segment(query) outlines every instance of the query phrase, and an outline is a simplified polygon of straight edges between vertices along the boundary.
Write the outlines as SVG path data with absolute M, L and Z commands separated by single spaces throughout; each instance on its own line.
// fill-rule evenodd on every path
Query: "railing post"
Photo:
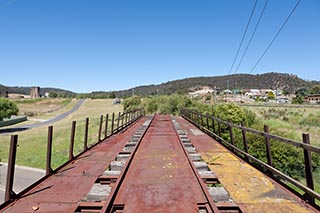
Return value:
M 215 121 L 213 116 L 211 117 L 212 123 L 213 133 L 216 134 L 215 125 Z
M 127 127 L 128 121 L 128 113 L 126 113 L 125 116 L 125 124 Z
M 246 132 L 243 128 L 242 131 L 242 136 L 243 140 L 244 150 L 247 154 L 249 154 L 248 149 L 247 139 L 246 135 Z M 246 156 L 245 155 L 245 159 L 248 163 L 249 162 L 249 158 Z M 245 127 L 244 121 L 242 121 L 241 124 L 242 127 Z
M 206 115 L 206 125 L 208 130 L 210 130 L 209 123 L 209 116 L 207 112 Z
M 218 121 L 217 119 L 218 125 L 218 134 L 221 138 L 222 133 L 220 120 L 218 116 Z
M 76 121 L 73 121 L 72 124 L 71 134 L 70 139 L 70 143 L 69 156 L 69 160 L 72 160 L 74 157 L 73 153 L 74 145 L 75 133 L 76 125 Z
M 195 112 L 196 118 L 196 122 L 194 123 L 199 124 L 199 113 L 197 112 Z
M 112 114 L 111 128 L 111 136 L 113 134 L 114 126 L 114 121 L 115 113 Z
M 84 140 L 84 150 L 87 150 L 88 148 L 88 138 L 89 124 L 89 119 L 87 116 L 85 124 Z
M 201 122 L 201 126 L 204 127 L 204 120 L 203 119 L 204 115 L 201 113 L 200 112 Z
M 101 115 L 100 118 L 99 129 L 98 138 L 98 142 L 102 141 L 101 140 L 102 127 L 103 123 L 103 115 Z
M 120 120 L 121 112 L 118 113 L 117 124 L 117 132 L 119 130 L 120 122 Z
M 109 114 L 106 114 L 105 128 L 105 138 L 107 138 L 108 126 L 108 124 Z
M 266 149 L 266 153 L 267 161 L 268 165 L 272 166 L 272 158 L 270 146 L 270 140 L 268 136 L 266 134 L 265 137 Z M 264 131 L 265 133 L 269 133 L 269 127 L 266 125 L 264 125 Z
M 18 135 L 13 135 L 11 136 L 10 149 L 8 162 L 7 175 L 6 185 L 5 198 L 5 202 L 8 201 L 12 200 L 15 198 L 16 194 L 13 190 L 13 185 L 15 168 L 15 164 L 17 147 L 18 139 Z
M 305 167 L 306 181 L 307 187 L 313 190 L 314 190 L 314 184 L 312 170 L 312 160 L 311 153 L 308 149 L 307 151 L 304 147 L 304 157 Z M 303 143 L 306 144 L 310 145 L 310 138 L 309 134 L 303 134 Z M 315 203 L 315 199 L 311 196 L 307 194 L 304 195 L 304 196 L 307 201 L 311 204 L 313 204 Z
M 230 143 L 234 146 L 235 145 L 234 142 L 234 138 L 232 124 L 231 126 L 230 121 L 228 121 L 229 132 L 230 136 Z M 232 150 L 234 151 L 233 147 Z
M 124 114 L 125 116 L 124 112 L 121 116 L 121 128 L 123 128 L 124 124 Z
M 51 162 L 52 150 L 52 146 L 53 130 L 53 126 L 49 126 L 48 129 L 48 133 L 47 146 L 47 150 L 46 167 L 46 175 L 48 175 L 52 174 Z

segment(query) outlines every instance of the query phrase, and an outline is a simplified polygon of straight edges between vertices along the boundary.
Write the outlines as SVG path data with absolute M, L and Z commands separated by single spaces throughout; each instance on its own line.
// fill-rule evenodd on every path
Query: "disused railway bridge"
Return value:
M 234 155 L 220 144 L 183 118 L 166 115 L 156 115 L 152 117 L 142 117 L 126 130 L 107 138 L 88 150 L 76 157 L 43 180 L 2 205 L 1 212 L 204 212 L 318 212 L 316 210 L 256 169 Z

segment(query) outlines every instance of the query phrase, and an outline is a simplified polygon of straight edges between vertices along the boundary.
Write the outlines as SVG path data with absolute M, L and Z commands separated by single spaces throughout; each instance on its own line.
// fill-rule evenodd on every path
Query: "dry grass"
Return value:
M 308 107 L 304 107 L 298 106 L 296 108 L 290 107 L 257 107 L 251 106 L 246 108 L 248 108 L 256 114 L 258 119 L 262 121 L 261 126 L 264 124 L 268 125 L 272 129 L 279 130 L 282 132 L 286 133 L 286 137 L 295 140 L 302 141 L 302 133 L 309 133 L 311 140 L 311 144 L 318 146 L 320 146 L 320 132 L 319 134 L 320 127 L 320 123 L 312 121 L 308 122 L 311 118 L 320 119 L 319 106 Z
M 45 114 L 45 113 L 57 111 L 63 108 L 71 102 L 71 99 L 56 98 L 54 99 L 45 99 L 41 98 L 43 99 L 22 99 L 14 100 L 14 102 L 18 105 L 19 109 L 19 114 L 22 115 L 33 114 L 38 115 Z
M 54 168 L 64 163 L 68 158 L 68 154 L 70 137 L 71 125 L 72 121 L 77 121 L 76 136 L 74 154 L 78 153 L 82 151 L 83 143 L 85 118 L 90 117 L 89 134 L 89 143 L 95 143 L 98 139 L 98 132 L 100 116 L 109 113 L 122 111 L 122 105 L 113 105 L 112 100 L 86 100 L 79 110 L 66 117 L 66 118 L 53 124 L 54 131 L 53 136 L 53 144 L 52 163 Z M 22 165 L 40 168 L 45 168 L 45 163 L 47 144 L 47 126 L 39 127 L 19 133 L 19 145 L 17 153 L 17 164 Z M 0 158 L 3 161 L 7 161 L 8 155 L 10 136 L 8 135 L 0 135 Z

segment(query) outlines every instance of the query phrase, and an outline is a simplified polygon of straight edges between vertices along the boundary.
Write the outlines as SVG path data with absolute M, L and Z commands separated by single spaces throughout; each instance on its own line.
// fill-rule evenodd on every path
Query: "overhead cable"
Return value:
M 250 71 L 249 73 L 252 73 L 257 66 L 263 58 L 274 42 L 275 40 L 278 36 L 284 27 L 287 23 L 290 18 L 293 14 L 296 9 L 301 1 L 302 0 L 298 0 L 296 4 L 284 22 L 278 31 L 269 44 L 261 56 L 257 61 Z
M 252 41 L 257 29 L 259 25 L 266 8 L 269 1 L 270 0 L 266 0 L 264 6 L 260 15 L 257 23 L 252 34 L 246 47 L 236 68 L 235 72 L 236 74 L 245 56 Z
M 253 8 L 251 12 L 251 14 L 248 21 L 244 32 L 239 46 L 234 59 L 231 67 L 229 71 L 229 75 L 231 73 L 234 66 L 235 62 L 237 58 L 243 42 L 247 32 L 249 26 L 255 10 L 257 3 L 258 0 L 256 0 Z

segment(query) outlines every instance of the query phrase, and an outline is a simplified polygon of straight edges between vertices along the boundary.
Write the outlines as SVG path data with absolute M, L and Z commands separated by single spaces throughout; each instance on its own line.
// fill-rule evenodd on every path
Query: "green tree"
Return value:
M 289 96 L 290 94 L 291 93 L 287 90 L 284 90 L 283 93 L 284 96 Z
M 136 109 L 140 107 L 142 102 L 141 103 L 141 99 L 140 97 L 135 95 L 136 96 L 132 96 L 124 100 L 123 104 L 124 108 L 124 111 L 130 111 Z
M 312 87 L 310 91 L 310 94 L 320 94 L 320 85 L 315 85 L 317 86 Z
M 58 96 L 59 95 L 55 92 L 50 92 L 49 95 L 50 98 L 57 98 Z
M 267 98 L 270 100 L 274 100 L 275 98 L 275 94 L 273 92 L 269 91 L 267 95 Z
M 303 102 L 303 97 L 302 96 L 298 96 L 292 99 L 292 104 L 303 104 L 304 100 Z
M 11 101 L 7 99 L 0 98 L 0 121 L 1 121 L 5 118 L 9 118 L 13 115 L 18 115 L 16 114 L 20 111 L 19 110 L 16 104 Z
M 295 96 L 302 96 L 303 97 L 307 95 L 308 93 L 307 89 L 305 88 L 298 88 L 300 89 L 296 90 L 295 94 L 297 95 Z
M 111 92 L 110 94 L 110 98 L 113 99 L 117 98 L 116 97 L 116 96 L 115 92 Z
M 235 124 L 241 124 L 241 121 L 246 121 L 246 114 L 242 108 L 238 105 L 234 103 L 230 103 L 226 104 L 216 105 L 214 108 L 215 115 L 219 115 L 219 116 L 222 120 L 229 121 Z

